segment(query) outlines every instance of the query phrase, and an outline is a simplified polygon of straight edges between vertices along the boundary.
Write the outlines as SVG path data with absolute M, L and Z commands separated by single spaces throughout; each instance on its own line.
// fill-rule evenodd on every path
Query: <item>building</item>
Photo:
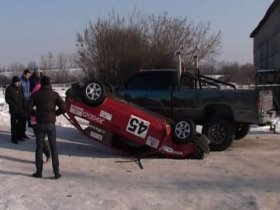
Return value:
M 273 98 L 275 107 L 279 112 L 280 108 L 280 0 L 274 0 L 266 12 L 264 16 L 257 26 L 250 35 L 251 38 L 253 38 L 253 47 L 254 65 L 256 69 L 256 84 L 260 85 L 263 87 L 267 87 L 273 91 Z
M 263 18 L 254 30 L 249 36 L 254 39 L 253 43 L 254 63 L 256 69 L 280 69 L 280 26 L 279 22 L 280 18 L 280 0 L 273 0 L 275 1 L 271 4 Z

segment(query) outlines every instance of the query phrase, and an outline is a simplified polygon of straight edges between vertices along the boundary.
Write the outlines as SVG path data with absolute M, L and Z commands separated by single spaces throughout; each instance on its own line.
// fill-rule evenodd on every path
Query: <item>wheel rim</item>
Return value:
M 175 129 L 175 135 L 178 136 L 176 137 L 180 139 L 184 139 L 188 138 L 189 134 L 190 136 L 190 131 L 191 129 L 189 123 L 186 122 L 186 121 L 182 121 L 178 123 L 177 122 Z
M 220 124 L 213 124 L 215 125 L 211 126 L 208 132 L 208 137 L 210 138 L 211 142 L 211 143 L 218 144 L 222 143 L 225 139 L 226 137 L 226 131 L 224 127 Z
M 93 100 L 97 100 L 99 97 L 100 99 L 100 97 L 102 93 L 102 89 L 100 85 L 96 83 L 90 83 L 86 88 L 86 95 L 89 99 Z

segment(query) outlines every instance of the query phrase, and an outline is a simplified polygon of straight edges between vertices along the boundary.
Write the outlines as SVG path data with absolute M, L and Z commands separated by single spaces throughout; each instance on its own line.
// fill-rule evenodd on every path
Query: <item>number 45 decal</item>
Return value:
M 126 131 L 135 135 L 142 138 L 145 138 L 150 124 L 151 123 L 147 121 L 137 117 L 133 115 L 131 115 L 127 126 Z

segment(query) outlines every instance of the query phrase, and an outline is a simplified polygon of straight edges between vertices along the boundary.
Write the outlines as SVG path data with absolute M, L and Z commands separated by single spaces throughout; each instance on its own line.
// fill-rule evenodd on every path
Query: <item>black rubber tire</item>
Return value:
M 109 82 L 104 82 L 105 92 L 110 94 L 114 94 L 115 91 L 114 90 L 113 84 L 112 86 Z
M 239 140 L 243 138 L 249 133 L 250 129 L 250 125 L 248 124 L 242 123 L 238 123 L 240 124 L 236 124 L 235 131 L 235 140 Z
M 200 160 L 204 159 L 204 152 L 198 147 L 196 148 L 195 149 L 195 150 L 192 154 L 188 156 L 188 159 Z
M 203 135 L 205 134 L 195 133 L 194 137 L 192 138 L 192 142 L 196 144 L 200 149 L 201 151 L 205 153 L 209 153 L 210 151 L 209 145 L 210 141 L 207 136 Z
M 86 83 L 83 88 L 83 94 L 82 94 L 84 102 L 89 105 L 94 106 L 100 105 L 103 101 L 104 100 L 106 95 L 105 94 L 105 88 L 103 84 L 104 83 L 99 82 L 94 80 Z
M 194 122 L 189 118 L 184 118 L 184 119 L 176 121 L 172 127 L 172 133 L 173 141 L 180 144 L 186 143 L 191 139 L 192 139 L 194 135 L 196 130 L 196 126 Z
M 216 117 L 218 118 L 214 117 L 208 120 L 204 125 L 202 131 L 202 133 L 208 137 L 210 141 L 211 142 L 209 146 L 212 152 L 213 151 L 222 151 L 227 149 L 233 143 L 234 135 L 234 128 L 235 130 L 234 123 L 230 120 L 229 120 L 222 118 Z

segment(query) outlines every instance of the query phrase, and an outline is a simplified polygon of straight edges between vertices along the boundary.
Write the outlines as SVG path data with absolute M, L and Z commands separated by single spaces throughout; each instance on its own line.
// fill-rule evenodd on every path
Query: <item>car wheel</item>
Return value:
M 173 126 L 172 131 L 173 134 L 172 134 L 174 142 L 179 143 L 185 143 L 192 138 L 193 138 L 194 134 L 196 130 L 196 128 L 195 124 L 192 119 L 186 118 L 185 119 L 176 121 Z
M 240 124 L 236 124 L 235 131 L 235 140 L 238 140 L 243 138 L 249 133 L 250 129 L 250 125 L 248 124 L 242 123 L 238 123 Z
M 100 82 L 96 81 L 91 81 L 87 83 L 86 83 L 83 88 L 83 98 L 84 102 L 88 104 L 89 105 L 96 106 L 102 103 L 105 98 L 105 89 L 104 85 Z
M 221 118 L 210 118 L 204 125 L 202 131 L 202 133 L 206 135 L 209 139 L 211 143 L 210 144 L 209 146 L 212 151 L 222 151 L 226 149 L 232 144 L 234 137 L 234 124 L 229 120 L 228 120 Z

